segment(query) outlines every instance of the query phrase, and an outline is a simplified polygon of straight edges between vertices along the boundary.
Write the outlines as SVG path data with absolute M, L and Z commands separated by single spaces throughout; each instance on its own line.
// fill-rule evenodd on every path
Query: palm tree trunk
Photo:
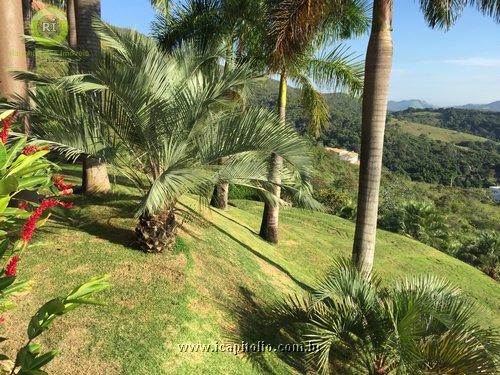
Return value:
M 66 7 L 66 14 L 68 25 L 68 30 L 67 41 L 69 46 L 74 49 L 78 49 L 77 38 L 76 22 L 75 5 L 75 0 L 67 0 Z M 70 74 L 76 74 L 78 71 L 78 66 L 74 63 L 70 63 L 69 70 Z
M 83 175 L 82 182 L 83 192 L 91 194 L 94 193 L 104 193 L 109 192 L 111 188 L 109 178 L 108 176 L 106 163 L 98 158 L 89 156 L 83 159 Z
M 280 208 L 278 204 L 274 205 L 268 202 L 265 202 L 263 216 L 260 231 L 260 236 L 267 241 L 276 244 L 278 243 L 279 215 Z M 281 171 L 283 163 L 282 157 L 273 153 L 271 157 L 269 173 L 269 180 L 272 184 L 272 192 L 279 200 L 281 192 Z M 285 71 L 282 71 L 280 78 L 278 109 L 279 113 L 280 121 L 284 123 L 286 119 L 287 86 L 287 81 Z
M 32 0 L 22 0 L 23 11 L 23 15 L 24 35 L 31 35 L 31 31 L 32 11 Z M 35 50 L 34 46 L 26 46 L 27 62 L 27 66 L 29 71 L 34 71 L 36 64 L 36 57 Z
M 229 183 L 225 182 L 221 182 L 215 186 L 210 203 L 212 207 L 220 209 L 226 209 L 228 205 L 229 189 Z M 224 160 L 222 158 L 219 164 L 224 164 Z
M 356 227 L 353 250 L 353 260 L 360 270 L 368 274 L 372 271 L 374 257 L 380 184 L 382 165 L 383 147 L 392 60 L 392 0 L 375 0 L 373 7 L 373 18 L 371 34 L 366 57 L 362 117 L 361 159 L 359 181 L 358 205 Z
M 23 81 L 15 80 L 11 75 L 11 70 L 27 70 L 27 65 L 25 45 L 22 38 L 24 32 L 22 3 L 18 0 L 0 0 L 0 46 L 1 50 L 0 57 L 0 97 L 11 98 L 16 95 L 26 96 L 26 86 Z
M 100 39 L 92 27 L 93 18 L 100 18 L 101 12 L 101 4 L 100 0 L 74 0 L 76 24 L 76 33 L 78 44 L 78 49 L 87 55 L 82 61 L 81 70 L 84 72 L 89 70 L 94 60 L 99 57 L 101 50 Z M 102 192 L 102 193 L 110 191 L 110 186 L 106 163 L 96 158 L 88 157 L 83 164 L 83 189 L 84 193 Z
M 32 4 L 32 0 L 22 0 L 23 13 L 23 17 L 24 35 L 31 35 L 31 24 L 33 13 Z M 26 45 L 27 66 L 28 70 L 33 72 L 36 67 L 36 50 L 34 46 L 30 45 Z M 23 117 L 24 133 L 28 135 L 30 131 L 30 122 L 29 115 L 27 114 Z M 27 88 L 34 90 L 35 86 L 34 84 L 28 84 Z M 31 105 L 34 103 L 30 103 L 30 107 Z
M 149 253 L 160 253 L 166 250 L 172 250 L 176 242 L 177 226 L 175 218 L 175 210 L 173 206 L 167 207 L 161 212 L 157 214 L 143 214 L 140 218 L 135 230 L 137 242 L 143 251 Z
M 220 209 L 227 209 L 228 204 L 229 190 L 229 182 L 221 182 L 215 186 L 210 203 L 211 206 Z M 226 47 L 226 59 L 224 67 L 224 72 L 228 71 L 232 63 L 233 53 L 233 40 L 232 35 L 228 40 Z M 219 160 L 219 164 L 223 165 L 226 159 L 222 158 Z

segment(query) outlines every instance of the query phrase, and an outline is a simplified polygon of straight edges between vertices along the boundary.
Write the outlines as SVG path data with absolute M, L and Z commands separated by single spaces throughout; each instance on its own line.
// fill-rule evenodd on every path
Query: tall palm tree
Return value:
M 81 69 L 85 72 L 90 70 L 93 63 L 98 59 L 101 52 L 101 41 L 92 26 L 93 20 L 101 16 L 101 0 L 74 0 L 78 49 L 85 52 L 88 55 L 82 60 Z M 83 158 L 82 188 L 85 193 L 103 193 L 108 192 L 111 188 L 106 164 L 104 160 L 87 156 Z
M 368 273 L 373 267 L 378 211 L 379 192 L 382 164 L 383 147 L 392 60 L 392 0 L 374 0 L 373 7 L 372 28 L 365 61 L 365 72 L 362 117 L 362 126 L 358 204 L 356 227 L 353 249 L 353 259 L 360 269 Z M 420 5 L 428 24 L 432 27 L 448 28 L 452 26 L 467 5 L 474 5 L 483 13 L 491 16 L 500 22 L 500 0 L 421 0 Z
M 266 48 L 260 55 L 269 57 L 266 62 L 270 73 L 279 75 L 280 79 L 278 98 L 278 111 L 282 124 L 286 121 L 287 84 L 292 80 L 301 90 L 304 107 L 308 110 L 310 118 L 309 127 L 310 133 L 317 136 L 321 128 L 328 120 L 328 107 L 322 94 L 315 88 L 315 84 L 332 89 L 344 89 L 354 94 L 359 93 L 362 86 L 362 70 L 360 64 L 341 46 L 319 58 L 315 53 L 329 42 L 362 33 L 367 29 L 368 22 L 365 16 L 366 6 L 364 1 L 348 0 L 336 2 L 322 1 L 289 0 L 283 1 L 269 0 L 265 22 L 268 26 L 261 45 Z M 278 243 L 279 213 L 279 206 L 265 202 L 259 236 L 272 243 Z M 272 154 L 269 166 L 269 178 L 274 196 L 280 197 L 280 178 L 282 162 L 279 156 Z
M 324 374 L 382 375 L 389 374 L 469 374 L 497 374 L 500 369 L 498 358 L 500 347 L 499 331 L 489 327 L 479 320 L 477 304 L 463 295 L 458 288 L 443 280 L 433 276 L 418 276 L 401 281 L 390 287 L 385 287 L 375 274 L 370 280 L 351 263 L 340 261 L 330 273 L 305 297 L 292 297 L 275 307 L 272 318 L 281 323 L 280 328 L 312 349 L 307 355 L 308 363 L 312 370 Z
M 97 31 L 108 47 L 89 74 L 59 78 L 48 86 L 42 86 L 32 116 L 34 120 L 34 134 L 38 139 L 48 138 L 49 144 L 69 156 L 76 157 L 82 153 L 107 153 L 108 161 L 132 181 L 143 194 L 137 213 L 139 220 L 136 230 L 138 242 L 145 251 L 157 252 L 173 248 L 177 226 L 175 216 L 176 204 L 186 193 L 194 193 L 206 198 L 215 184 L 222 180 L 250 186 L 265 193 L 267 154 L 273 149 L 285 159 L 286 175 L 285 184 L 296 201 L 314 205 L 306 178 L 311 161 L 306 142 L 290 128 L 281 126 L 273 113 L 262 110 L 234 111 L 233 93 L 257 75 L 248 65 L 220 74 L 217 64 L 208 64 L 209 60 L 217 61 L 218 55 L 209 51 L 200 51 L 188 43 L 167 54 L 151 39 L 132 31 L 114 29 L 102 24 Z M 73 92 L 77 95 L 77 112 L 71 106 Z M 227 162 L 222 166 L 216 162 L 225 157 Z M 38 81 L 47 81 L 46 77 L 38 77 Z
M 14 79 L 10 72 L 13 70 L 26 70 L 27 66 L 25 47 L 21 36 L 24 34 L 22 4 L 19 0 L 2 0 L 0 3 L 0 47 L 2 52 L 0 54 L 0 97 L 7 98 L 12 98 L 15 96 L 24 96 L 26 93 L 26 87 L 25 83 Z

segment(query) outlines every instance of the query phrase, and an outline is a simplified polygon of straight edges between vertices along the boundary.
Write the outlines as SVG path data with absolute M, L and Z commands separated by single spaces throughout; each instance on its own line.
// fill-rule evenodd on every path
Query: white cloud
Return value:
M 496 58 L 471 57 L 468 58 L 444 60 L 445 63 L 449 64 L 465 66 L 491 67 L 500 67 L 500 59 Z

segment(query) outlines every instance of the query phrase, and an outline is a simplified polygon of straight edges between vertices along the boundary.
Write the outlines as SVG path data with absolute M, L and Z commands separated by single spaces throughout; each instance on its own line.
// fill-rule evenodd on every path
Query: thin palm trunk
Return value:
M 75 0 L 67 0 L 66 7 L 66 14 L 68 25 L 68 30 L 67 41 L 69 46 L 74 49 L 78 49 L 77 38 L 76 22 L 75 5 Z M 74 63 L 70 63 L 69 70 L 71 74 L 76 74 L 78 71 L 78 66 Z
M 22 0 L 23 14 L 23 18 L 24 34 L 31 36 L 31 25 L 33 14 L 32 4 L 32 0 Z M 26 44 L 26 49 L 27 69 L 33 72 L 36 68 L 36 50 L 34 45 Z M 30 122 L 29 115 L 27 114 L 23 117 L 24 133 L 29 135 L 30 129 Z M 34 90 L 36 86 L 28 84 L 27 88 Z M 29 104 L 32 105 L 32 103 Z
M 74 0 L 76 27 L 76 32 L 78 44 L 78 49 L 86 54 L 85 58 L 82 60 L 81 69 L 84 72 L 89 70 L 94 60 L 99 56 L 101 51 L 100 40 L 92 26 L 93 18 L 100 18 L 101 12 L 101 4 L 100 0 Z M 107 192 L 111 189 L 106 164 L 103 160 L 96 158 L 88 157 L 83 164 L 83 189 L 84 193 L 102 192 Z
M 373 265 L 376 237 L 380 181 L 381 176 L 384 136 L 392 59 L 392 0 L 375 0 L 373 7 L 373 20 L 371 34 L 366 57 L 362 117 L 361 161 L 360 168 L 357 219 L 353 250 L 353 259 L 360 270 L 367 273 L 371 272 Z
M 23 11 L 23 15 L 24 35 L 31 35 L 31 23 L 33 14 L 32 9 L 32 0 L 22 0 Z M 27 66 L 29 71 L 34 71 L 36 64 L 36 58 L 35 49 L 33 45 L 26 45 L 27 62 Z
M 17 95 L 22 96 L 26 96 L 26 86 L 24 82 L 13 78 L 10 72 L 14 70 L 19 70 L 23 71 L 27 70 L 27 65 L 25 45 L 22 38 L 24 32 L 22 3 L 18 0 L 0 0 L 0 46 L 2 50 L 0 54 L 0 97 L 8 98 L 12 98 Z
M 279 236 L 278 230 L 279 228 L 279 212 L 280 208 L 278 204 L 274 205 L 265 201 L 263 216 L 260 231 L 260 236 L 265 240 L 272 243 L 277 244 Z M 272 154 L 271 157 L 269 172 L 269 180 L 272 184 L 272 192 L 278 200 L 280 198 L 281 190 L 281 171 L 283 163 L 282 157 L 276 154 Z M 287 86 L 287 81 L 284 69 L 281 73 L 280 78 L 279 96 L 278 107 L 280 121 L 284 123 L 286 119 Z
M 229 182 L 221 182 L 215 186 L 210 203 L 211 206 L 220 209 L 227 209 L 228 204 L 229 192 Z M 232 62 L 233 54 L 233 42 L 231 37 L 228 41 L 226 48 L 226 59 L 224 67 L 224 72 L 227 72 L 231 66 Z M 219 160 L 219 164 L 223 165 L 226 159 L 222 158 Z

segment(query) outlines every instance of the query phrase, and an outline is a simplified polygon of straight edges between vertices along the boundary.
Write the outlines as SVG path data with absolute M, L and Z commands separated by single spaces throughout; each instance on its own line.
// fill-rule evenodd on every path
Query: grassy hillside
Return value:
M 461 132 L 472 134 L 495 141 L 500 141 L 500 113 L 496 112 L 489 112 L 476 110 L 452 108 L 443 108 L 430 110 L 426 109 L 410 109 L 401 112 L 393 113 L 394 117 L 401 120 L 439 127 Z
M 173 254 L 145 255 L 131 248 L 135 219 L 131 216 L 137 197 L 131 189 L 121 186 L 107 198 L 76 198 L 77 209 L 54 214 L 48 224 L 37 233 L 34 245 L 21 259 L 22 273 L 34 281 L 34 293 L 20 299 L 18 309 L 5 318 L 14 322 L 9 327 L 27 324 L 27 319 L 42 302 L 97 274 L 109 274 L 114 287 L 102 296 L 109 302 L 107 307 L 84 308 L 60 320 L 43 337 L 44 347 L 58 347 L 62 352 L 49 367 L 49 372 L 60 374 L 177 374 L 198 373 L 211 374 L 232 373 L 249 374 L 268 373 L 289 374 L 292 370 L 277 353 L 245 355 L 216 352 L 180 352 L 179 344 L 203 344 L 253 342 L 272 340 L 267 333 L 259 330 L 258 311 L 288 293 L 300 293 L 327 272 L 335 257 L 350 255 L 354 227 L 351 222 L 331 215 L 289 209 L 282 211 L 281 244 L 272 246 L 260 240 L 257 234 L 260 222 L 261 208 L 258 202 L 235 200 L 227 212 L 204 210 L 202 219 L 193 217 L 192 211 L 199 208 L 197 199 L 186 199 L 179 206 L 180 238 Z M 404 237 L 380 230 L 378 238 L 375 268 L 387 282 L 410 275 L 422 273 L 438 274 L 461 286 L 465 293 L 480 303 L 485 324 L 500 325 L 500 289 L 497 283 L 477 270 L 436 250 Z M 20 332 L 7 332 L 7 336 L 20 341 Z
M 403 120 L 397 120 L 392 122 L 395 125 L 399 125 L 403 131 L 416 136 L 425 135 L 434 140 L 452 143 L 455 144 L 463 142 L 482 142 L 489 141 L 485 138 L 466 133 L 424 124 Z

